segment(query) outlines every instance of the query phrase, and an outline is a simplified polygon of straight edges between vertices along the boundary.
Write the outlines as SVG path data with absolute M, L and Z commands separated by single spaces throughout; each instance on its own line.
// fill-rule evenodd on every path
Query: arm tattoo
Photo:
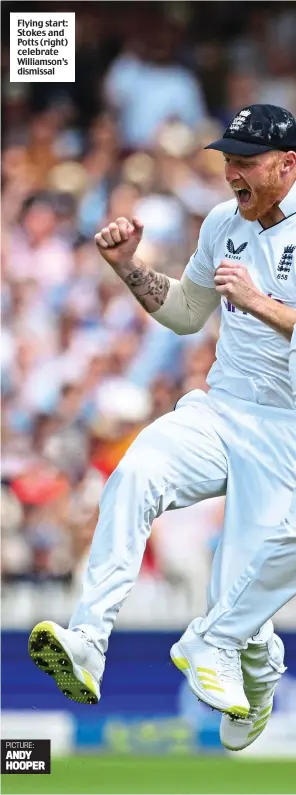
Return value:
M 148 269 L 144 265 L 140 265 L 140 267 L 136 267 L 124 280 L 126 284 L 139 302 L 148 313 L 155 313 L 163 304 L 169 291 L 170 283 L 169 279 L 166 275 L 156 272 L 152 269 Z

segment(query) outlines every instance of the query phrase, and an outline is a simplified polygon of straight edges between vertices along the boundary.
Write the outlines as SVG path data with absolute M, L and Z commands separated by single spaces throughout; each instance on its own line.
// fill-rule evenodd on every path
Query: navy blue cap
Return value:
M 228 125 L 222 138 L 208 145 L 204 149 L 215 149 L 225 153 L 246 156 L 251 156 L 273 150 L 290 151 L 296 151 L 296 121 L 292 113 L 283 108 L 268 104 L 255 104 L 246 107 L 239 111 Z

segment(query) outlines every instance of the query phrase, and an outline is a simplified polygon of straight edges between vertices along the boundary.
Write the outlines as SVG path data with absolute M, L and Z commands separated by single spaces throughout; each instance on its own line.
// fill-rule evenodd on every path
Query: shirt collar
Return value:
M 280 210 L 284 213 L 285 217 L 288 217 L 294 213 L 296 213 L 296 180 L 290 190 L 282 200 L 279 205 Z

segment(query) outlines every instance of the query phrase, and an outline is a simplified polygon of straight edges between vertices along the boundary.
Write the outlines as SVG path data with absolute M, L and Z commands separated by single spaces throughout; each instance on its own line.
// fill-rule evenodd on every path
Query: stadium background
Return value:
M 286 642 L 288 670 L 277 691 L 275 714 L 262 738 L 233 762 L 224 756 L 218 737 L 219 716 L 198 704 L 168 659 L 169 646 L 194 615 L 203 611 L 211 561 L 223 521 L 223 499 L 165 516 L 155 522 L 136 587 L 121 612 L 111 642 L 100 707 L 93 711 L 67 701 L 55 690 L 51 681 L 34 668 L 27 655 L 27 634 L 35 622 L 48 616 L 66 625 L 78 595 L 103 485 L 137 432 L 149 422 L 172 408 L 180 395 L 195 387 L 206 389 L 206 375 L 214 359 L 219 323 L 219 312 L 198 336 L 178 337 L 149 318 L 94 249 L 93 235 L 101 226 L 120 215 L 139 214 L 146 224 L 141 250 L 146 262 L 174 276 L 180 275 L 196 244 L 201 221 L 215 204 L 228 198 L 220 154 L 203 150 L 239 108 L 249 103 L 265 101 L 287 107 L 296 115 L 296 3 L 228 2 L 131 2 L 4 3 L 2 7 L 2 108 L 3 112 L 2 195 L 2 667 L 2 737 L 50 737 L 57 760 L 51 778 L 5 776 L 3 792 L 296 792 L 290 760 L 296 757 L 296 607 L 293 601 L 276 616 L 276 627 Z M 76 11 L 76 82 L 71 84 L 9 83 L 9 11 Z M 268 764 L 255 762 L 253 757 L 269 757 Z M 93 752 L 90 763 L 77 754 Z M 275 765 L 270 759 L 285 757 Z

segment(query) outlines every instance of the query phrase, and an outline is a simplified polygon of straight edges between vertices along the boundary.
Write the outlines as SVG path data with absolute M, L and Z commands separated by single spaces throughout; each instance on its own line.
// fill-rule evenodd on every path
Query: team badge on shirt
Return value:
M 293 263 L 293 254 L 296 246 L 291 244 L 286 246 L 285 247 L 279 263 L 277 269 L 277 279 L 282 279 L 287 280 L 291 267 Z

